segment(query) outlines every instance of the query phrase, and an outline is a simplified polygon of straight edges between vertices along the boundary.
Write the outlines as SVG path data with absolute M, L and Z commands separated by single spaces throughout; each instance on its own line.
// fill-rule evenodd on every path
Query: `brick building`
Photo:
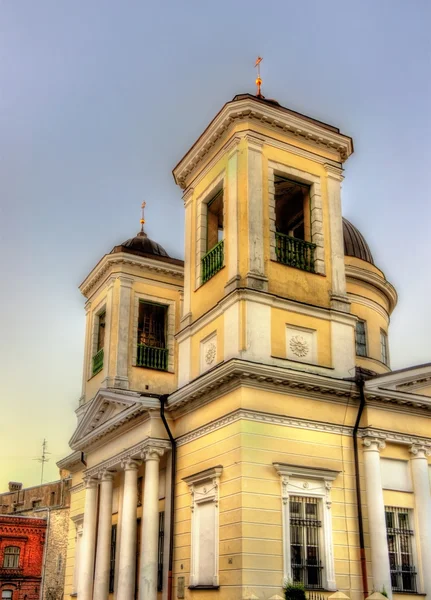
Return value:
M 46 600 L 62 600 L 65 572 L 70 503 L 70 490 L 71 480 L 67 471 L 60 471 L 60 480 L 33 487 L 23 488 L 21 483 L 15 482 L 9 482 L 9 492 L 0 494 L 0 524 L 4 518 L 14 523 L 34 516 L 33 520 L 42 520 L 46 529 L 46 546 L 41 573 L 37 587 L 40 589 L 35 597 L 28 594 L 10 596 L 10 589 L 5 589 L 9 593 L 3 600 L 16 600 L 36 598 Z M 0 532 L 1 544 L 3 539 Z M 7 574 L 12 572 L 6 570 Z M 0 580 L 3 584 L 2 576 Z
M 47 519 L 24 516 L 8 516 L 0 515 L 0 588 L 2 600 L 39 600 L 42 581 L 42 576 L 47 523 Z

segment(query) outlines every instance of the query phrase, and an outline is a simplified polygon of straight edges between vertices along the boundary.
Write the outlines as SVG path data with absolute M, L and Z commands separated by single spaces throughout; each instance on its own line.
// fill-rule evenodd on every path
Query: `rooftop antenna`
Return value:
M 260 63 L 262 62 L 263 58 L 259 56 L 258 56 L 255 63 L 255 68 L 257 68 L 257 76 L 256 78 L 257 92 L 256 96 L 259 98 L 263 98 L 265 97 L 261 94 L 261 90 L 262 80 L 260 74 Z
M 144 210 L 146 206 L 146 202 L 142 202 L 141 207 L 141 217 L 140 222 L 141 226 L 140 233 L 139 235 L 143 236 L 147 236 L 146 235 L 144 231 L 145 218 L 144 217 Z
M 33 459 L 33 460 L 38 461 L 41 465 L 41 485 L 43 484 L 43 480 L 44 468 L 45 463 L 49 461 L 50 459 L 46 456 L 52 453 L 47 451 L 47 440 L 44 438 L 42 446 L 42 456 L 38 458 Z

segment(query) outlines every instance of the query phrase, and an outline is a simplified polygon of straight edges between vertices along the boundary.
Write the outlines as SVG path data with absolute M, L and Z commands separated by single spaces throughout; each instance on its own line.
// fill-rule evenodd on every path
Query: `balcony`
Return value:
M 24 573 L 23 568 L 18 567 L 14 568 L 0 567 L 0 577 L 2 580 L 13 579 L 18 577 L 22 577 Z
M 276 246 L 275 250 L 277 259 L 278 262 L 302 270 L 314 273 L 315 272 L 314 261 L 314 256 L 316 244 L 299 239 L 277 232 L 275 235 Z
M 93 356 L 92 361 L 92 374 L 93 376 L 100 372 L 103 368 L 104 356 L 104 349 L 102 348 Z
M 224 241 L 222 240 L 206 253 L 202 259 L 202 283 L 206 282 L 222 268 L 224 264 Z
M 158 370 L 167 371 L 168 367 L 168 349 L 148 346 L 143 344 L 138 344 L 137 349 L 137 366 L 149 368 Z

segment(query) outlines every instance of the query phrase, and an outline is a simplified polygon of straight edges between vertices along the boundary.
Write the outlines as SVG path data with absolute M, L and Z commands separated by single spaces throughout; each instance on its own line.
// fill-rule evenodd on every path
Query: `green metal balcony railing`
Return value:
M 103 368 L 104 356 L 104 349 L 102 348 L 93 356 L 92 361 L 92 374 L 95 375 L 100 372 Z
M 277 261 L 283 264 L 297 268 L 306 271 L 315 273 L 314 258 L 316 244 L 302 240 L 277 232 L 275 235 L 276 245 L 276 251 Z
M 222 240 L 206 253 L 202 259 L 202 283 L 204 283 L 208 280 L 223 267 L 224 261 L 224 241 Z
M 137 366 L 166 371 L 168 368 L 168 349 L 148 346 L 143 344 L 138 344 L 137 349 Z

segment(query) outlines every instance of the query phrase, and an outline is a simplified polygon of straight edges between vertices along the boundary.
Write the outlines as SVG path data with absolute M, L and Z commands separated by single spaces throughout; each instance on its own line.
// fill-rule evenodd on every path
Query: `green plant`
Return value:
M 383 586 L 381 591 L 380 593 L 387 598 L 388 598 L 388 596 L 385 586 Z
M 295 583 L 291 581 L 287 581 L 283 587 L 284 591 L 285 599 L 288 600 L 306 600 L 305 588 L 302 583 Z

